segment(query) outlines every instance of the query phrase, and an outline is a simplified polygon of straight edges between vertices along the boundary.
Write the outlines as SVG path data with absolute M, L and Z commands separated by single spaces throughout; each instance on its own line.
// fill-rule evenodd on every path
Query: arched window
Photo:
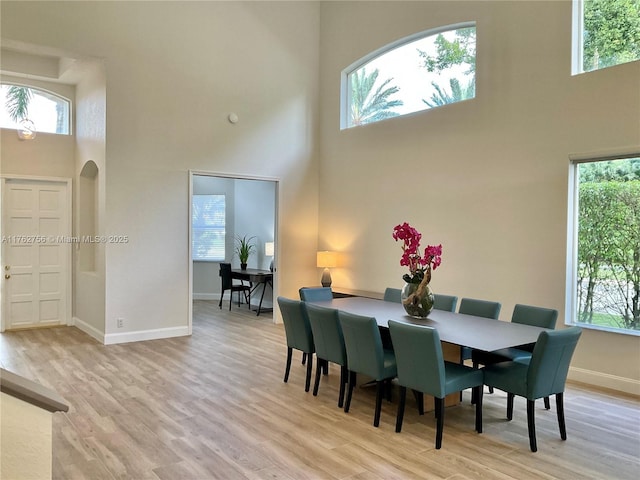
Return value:
M 341 129 L 348 128 L 465 100 L 475 98 L 476 36 L 475 22 L 443 27 L 407 37 L 384 47 L 360 59 L 342 72 L 341 117 Z
M 34 124 L 36 131 L 50 133 L 66 135 L 70 135 L 70 101 L 53 93 L 27 86 L 11 84 L 1 84 L 0 89 L 0 127 L 18 129 L 23 121 L 30 120 Z

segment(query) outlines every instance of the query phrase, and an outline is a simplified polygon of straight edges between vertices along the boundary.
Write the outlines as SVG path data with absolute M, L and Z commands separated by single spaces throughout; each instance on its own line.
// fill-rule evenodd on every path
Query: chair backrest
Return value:
M 459 309 L 459 313 L 494 319 L 498 319 L 501 307 L 501 303 L 496 302 L 466 298 L 462 298 Z
M 558 311 L 557 310 L 540 307 L 516 304 L 513 311 L 511 322 L 529 325 L 543 328 L 554 329 L 558 315 Z
M 347 355 L 348 368 L 352 371 L 370 376 L 377 380 L 381 380 L 382 373 L 384 366 L 384 352 L 380 332 L 375 318 L 353 314 L 347 312 L 339 311 L 339 318 L 344 338 Z
M 458 298 L 457 296 L 446 295 L 438 294 L 434 294 L 434 309 L 446 311 L 455 312 L 457 304 Z
M 286 334 L 287 346 L 308 353 L 314 353 L 314 345 L 313 336 L 307 312 L 305 303 L 298 300 L 294 300 L 283 297 L 278 297 L 277 300 L 281 311 Z
M 318 306 L 313 304 L 306 304 L 306 307 L 312 331 L 317 356 L 322 359 L 327 360 L 340 365 L 346 365 L 347 359 L 344 339 L 338 316 L 338 310 L 330 308 Z
M 396 357 L 398 382 L 403 386 L 441 398 L 445 397 L 445 369 L 441 344 L 438 331 L 431 327 L 409 324 L 390 320 L 388 323 Z
M 402 290 L 400 289 L 387 287 L 385 290 L 383 298 L 384 301 L 399 303 L 401 303 L 401 294 Z
M 581 333 L 581 327 L 574 326 L 561 330 L 554 330 L 544 331 L 540 333 L 532 354 L 527 375 L 527 398 L 531 400 L 563 392 L 570 363 Z
M 304 287 L 299 289 L 300 300 L 307 302 L 333 300 L 333 295 L 331 287 Z
M 222 290 L 231 289 L 233 280 L 231 274 L 231 263 L 220 263 L 219 276 L 220 274 L 221 280 Z

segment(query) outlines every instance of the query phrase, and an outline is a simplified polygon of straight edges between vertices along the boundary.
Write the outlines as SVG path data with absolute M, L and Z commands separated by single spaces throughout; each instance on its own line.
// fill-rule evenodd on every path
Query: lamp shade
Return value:
M 337 266 L 337 253 L 330 251 L 318 251 L 317 254 L 317 267 L 322 268 L 333 268 Z
M 274 256 L 274 242 L 265 242 L 265 256 Z

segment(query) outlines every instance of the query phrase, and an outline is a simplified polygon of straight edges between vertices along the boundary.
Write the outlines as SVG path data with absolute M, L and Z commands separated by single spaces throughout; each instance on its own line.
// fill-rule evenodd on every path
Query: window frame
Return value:
M 351 95 L 349 85 L 349 76 L 357 70 L 365 66 L 373 60 L 394 50 L 421 39 L 441 34 L 449 31 L 472 27 L 476 29 L 476 46 L 477 44 L 477 21 L 465 21 L 437 27 L 412 34 L 385 45 L 369 53 L 352 63 L 341 71 L 340 90 L 340 130 L 347 130 L 356 126 L 354 125 L 349 125 L 351 99 Z M 403 117 L 430 110 L 431 108 L 420 109 L 412 112 L 400 114 L 398 117 Z M 366 124 L 367 125 L 379 122 L 371 122 Z M 477 46 L 476 48 L 476 59 L 477 57 Z
M 194 262 L 211 262 L 216 263 L 225 262 L 226 259 L 227 249 L 226 241 L 227 231 L 226 212 L 227 204 L 226 194 L 222 193 L 217 193 L 197 194 L 193 193 L 191 197 L 191 233 L 192 237 L 191 246 L 191 260 Z M 224 202 L 224 221 L 221 226 L 216 227 L 196 226 L 193 216 L 194 214 L 194 202 L 197 197 L 222 197 Z M 194 232 L 198 231 L 207 230 L 219 231 L 221 228 L 223 233 L 222 247 L 223 249 L 221 257 L 209 258 L 197 257 L 197 245 L 196 240 L 197 236 Z
M 578 279 L 578 241 L 579 231 L 578 227 L 579 215 L 579 189 L 578 166 L 581 164 L 603 162 L 603 161 L 631 159 L 640 157 L 640 146 L 596 152 L 569 154 L 568 196 L 567 239 L 566 291 L 565 298 L 565 319 L 564 324 L 570 326 L 579 326 L 586 329 L 604 331 L 623 335 L 640 336 L 640 330 L 623 329 L 578 322 L 578 291 L 576 287 Z
M 30 84 L 17 82 L 10 80 L 0 81 L 0 87 L 5 86 L 11 87 L 11 86 L 27 88 L 42 93 L 41 96 L 46 97 L 52 97 L 55 99 L 59 99 L 67 104 L 68 109 L 67 116 L 67 133 L 62 133 L 45 131 L 38 128 L 38 124 L 34 122 L 37 134 L 45 134 L 67 136 L 71 136 L 74 134 L 73 125 L 73 116 L 74 104 L 72 99 L 67 97 L 66 96 L 41 86 L 37 86 Z M 12 130 L 18 130 L 18 127 L 8 126 L 2 126 L 1 128 Z M 5 109 L 4 104 L 0 108 Z

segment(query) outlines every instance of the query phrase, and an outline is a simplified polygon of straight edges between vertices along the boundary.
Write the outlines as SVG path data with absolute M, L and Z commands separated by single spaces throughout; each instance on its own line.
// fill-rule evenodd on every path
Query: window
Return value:
M 225 257 L 225 195 L 193 195 L 192 200 L 192 242 L 193 260 L 202 261 L 224 261 Z
M 574 0 L 573 40 L 573 75 L 600 69 L 640 59 L 640 0 Z
M 571 311 L 573 323 L 594 328 L 626 332 L 640 335 L 640 157 L 575 163 L 573 175 L 575 185 L 574 200 L 574 243 L 576 247 L 573 256 L 573 277 L 569 295 L 572 300 Z
M 368 55 L 342 72 L 341 129 L 349 128 L 473 98 L 475 97 L 475 78 L 476 32 L 475 23 L 467 23 L 428 31 L 401 40 Z
M 70 101 L 46 91 L 19 85 L 3 84 L 0 87 L 0 127 L 18 129 L 22 121 L 29 120 L 35 125 L 36 131 L 66 135 L 70 135 Z

